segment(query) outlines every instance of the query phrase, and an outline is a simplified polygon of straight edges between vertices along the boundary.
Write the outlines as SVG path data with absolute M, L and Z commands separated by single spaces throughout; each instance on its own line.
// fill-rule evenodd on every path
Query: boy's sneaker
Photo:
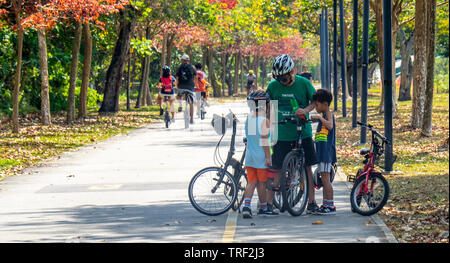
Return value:
M 247 219 L 251 219 L 252 217 L 252 213 L 250 208 L 249 207 L 245 207 L 245 205 L 242 210 L 243 218 Z
M 314 214 L 319 215 L 335 215 L 336 213 L 336 207 L 326 207 L 322 206 L 317 210 L 316 210 Z
M 315 201 L 315 199 L 312 203 L 308 203 L 306 211 L 307 214 L 314 214 L 318 209 L 319 211 L 319 207 Z

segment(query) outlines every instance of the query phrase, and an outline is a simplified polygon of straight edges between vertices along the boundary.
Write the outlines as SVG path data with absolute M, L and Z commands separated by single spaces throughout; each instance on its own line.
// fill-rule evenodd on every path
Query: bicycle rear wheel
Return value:
M 201 170 L 194 175 L 189 185 L 188 192 L 189 198 L 191 203 L 196 210 L 203 214 L 213 216 L 222 214 L 229 210 L 236 201 L 237 197 L 237 185 L 232 175 L 228 172 L 219 167 L 209 167 Z M 219 182 L 221 175 L 223 177 L 220 183 Z
M 301 215 L 306 207 L 308 198 L 308 183 L 307 176 L 304 163 L 304 158 L 301 152 L 296 151 L 292 151 L 287 154 L 283 162 L 281 173 L 280 188 L 283 200 L 284 206 L 289 213 L 293 216 L 297 216 Z
M 369 175 L 368 185 L 365 184 L 366 176 L 362 176 L 356 180 L 352 188 L 350 196 L 350 201 L 353 213 L 354 211 L 361 215 L 368 216 L 375 214 L 383 208 L 387 201 L 389 196 L 389 185 L 387 181 L 381 174 L 377 173 L 373 173 Z

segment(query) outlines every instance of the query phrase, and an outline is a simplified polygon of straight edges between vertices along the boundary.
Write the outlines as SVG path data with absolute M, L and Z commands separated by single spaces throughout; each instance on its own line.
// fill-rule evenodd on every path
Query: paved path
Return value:
M 126 135 L 121 135 L 62 155 L 61 159 L 27 170 L 24 175 L 8 178 L 0 183 L 0 242 L 309 242 L 389 242 L 394 240 L 382 230 L 387 228 L 377 217 L 363 217 L 350 212 L 349 189 L 342 178 L 336 178 L 334 188 L 337 215 L 326 217 L 306 215 L 291 217 L 287 212 L 275 218 L 242 219 L 241 215 L 231 212 L 215 217 L 211 217 L 200 214 L 189 203 L 187 187 L 192 176 L 203 167 L 214 165 L 213 158 L 214 149 L 220 137 L 209 127 L 212 113 L 227 114 L 229 109 L 233 110 L 241 121 L 238 128 L 237 156 L 243 148 L 242 140 L 244 120 L 247 109 L 245 102 L 212 105 L 208 110 L 207 118 L 203 121 L 196 119 L 196 123 L 187 131 L 179 113 L 175 124 L 168 130 L 163 127 L 163 123 L 155 123 Z M 230 137 L 225 135 L 221 155 L 225 158 Z M 318 190 L 317 199 L 320 204 L 322 192 Z M 319 220 L 323 221 L 322 225 L 312 225 Z

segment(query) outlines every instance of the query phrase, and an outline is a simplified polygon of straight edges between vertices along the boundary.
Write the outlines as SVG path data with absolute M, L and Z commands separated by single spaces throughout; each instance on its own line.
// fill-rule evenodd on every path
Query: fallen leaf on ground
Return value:
M 315 225 L 322 225 L 323 223 L 323 222 L 319 220 L 320 221 L 316 221 L 311 224 Z

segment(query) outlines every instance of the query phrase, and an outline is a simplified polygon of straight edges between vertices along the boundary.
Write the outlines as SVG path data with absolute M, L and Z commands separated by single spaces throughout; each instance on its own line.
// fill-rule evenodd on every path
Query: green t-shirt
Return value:
M 296 75 L 295 81 L 293 85 L 289 86 L 282 85 L 282 84 L 275 80 L 271 81 L 268 85 L 267 90 L 271 100 L 278 100 L 278 122 L 288 117 L 293 116 L 293 110 L 290 101 L 292 99 L 296 99 L 300 108 L 306 108 L 312 101 L 312 97 L 315 91 L 315 89 L 309 80 L 300 76 Z M 278 125 L 278 141 L 294 141 L 298 139 L 296 124 L 290 123 Z M 307 122 L 302 129 L 301 137 L 303 139 L 312 137 L 312 131 L 311 124 Z M 309 119 L 309 114 L 306 115 L 307 119 Z

